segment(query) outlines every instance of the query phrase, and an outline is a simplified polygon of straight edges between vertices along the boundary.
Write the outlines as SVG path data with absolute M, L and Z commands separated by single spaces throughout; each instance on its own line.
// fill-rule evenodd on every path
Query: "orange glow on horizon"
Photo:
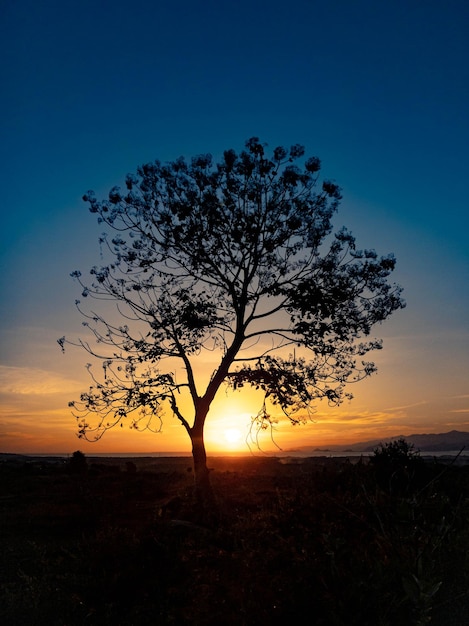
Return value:
M 89 456 L 120 453 L 155 454 L 175 453 L 191 456 L 191 444 L 186 431 L 171 413 L 164 416 L 162 432 L 157 434 L 149 432 L 136 432 L 125 425 L 108 430 L 98 442 L 92 444 L 76 437 L 76 422 L 66 404 L 87 384 L 79 380 L 72 368 L 68 371 L 36 370 L 26 367 L 3 367 L 0 371 L 0 390 L 2 394 L 0 410 L 1 431 L 0 452 L 26 454 L 70 454 L 79 449 Z M 279 419 L 272 434 L 269 429 L 260 433 L 259 445 L 262 453 L 273 454 L 299 451 L 303 448 L 325 449 L 333 445 L 350 445 L 358 442 L 383 439 L 387 437 L 420 433 L 438 433 L 454 430 L 469 430 L 469 395 L 455 391 L 452 397 L 439 398 L 437 384 L 431 387 L 432 393 L 416 395 L 414 387 L 407 389 L 400 387 L 397 395 L 392 381 L 394 373 L 389 360 L 379 375 L 361 383 L 354 391 L 356 398 L 335 409 L 319 403 L 316 412 L 306 424 L 293 427 L 278 407 L 271 407 L 271 413 Z M 206 423 L 205 436 L 207 454 L 241 454 L 258 451 L 252 427 L 252 419 L 262 406 L 263 394 L 247 388 L 234 392 L 222 388 L 212 404 Z M 183 413 L 191 418 L 191 404 L 186 404 Z

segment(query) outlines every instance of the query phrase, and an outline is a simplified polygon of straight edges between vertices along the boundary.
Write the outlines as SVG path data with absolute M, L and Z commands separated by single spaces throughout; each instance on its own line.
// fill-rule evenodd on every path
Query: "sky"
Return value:
M 300 144 L 322 161 L 324 176 L 340 184 L 344 196 L 334 225 L 346 225 L 356 237 L 359 247 L 375 248 L 379 254 L 395 253 L 398 264 L 392 278 L 403 286 L 407 306 L 375 330 L 385 349 L 373 355 L 380 372 L 354 388 L 354 400 L 334 409 L 319 405 L 312 423 L 296 428 L 280 420 L 274 438 L 283 450 L 419 433 L 469 429 L 469 204 L 467 190 L 469 167 L 469 5 L 466 0 L 289 0 L 178 0 L 111 0 L 2 0 L 0 11 L 1 80 L 3 96 L 0 100 L 0 156 L 3 187 L 1 202 L 0 452 L 71 453 L 190 451 L 188 437 L 172 416 L 167 416 L 162 434 L 137 433 L 124 428 L 109 432 L 95 445 L 79 441 L 68 403 L 89 387 L 86 353 L 71 349 L 61 354 L 56 338 L 79 335 L 82 321 L 73 304 L 81 292 L 69 275 L 75 269 L 85 272 L 99 261 L 99 226 L 81 198 L 91 188 L 101 197 L 143 163 L 205 153 L 219 157 L 226 148 L 242 149 L 245 140 L 255 135 L 270 146 Z M 228 396 L 223 392 L 212 408 L 207 425 L 208 451 L 246 449 L 244 438 L 259 401 L 248 394 Z M 240 441 L 229 442 L 224 435 L 231 429 L 240 430 Z M 261 444 L 266 452 L 272 449 L 268 439 Z

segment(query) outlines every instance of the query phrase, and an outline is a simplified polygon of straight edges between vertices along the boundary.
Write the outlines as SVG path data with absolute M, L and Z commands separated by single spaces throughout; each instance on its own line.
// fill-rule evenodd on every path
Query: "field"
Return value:
M 102 459 L 49 460 L 4 458 L 1 464 L 1 527 L 0 622 L 7 625 L 191 625 L 230 625 L 311 624 L 328 626 L 433 624 L 448 626 L 469 624 L 469 467 L 427 462 L 378 465 L 363 459 L 281 459 L 265 457 L 224 457 L 209 459 L 219 508 L 218 522 L 210 527 L 201 525 L 191 496 L 193 479 L 190 458 Z

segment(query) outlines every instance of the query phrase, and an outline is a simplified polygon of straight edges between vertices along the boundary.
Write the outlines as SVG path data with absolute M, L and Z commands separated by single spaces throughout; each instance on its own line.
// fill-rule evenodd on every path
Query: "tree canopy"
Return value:
M 279 406 L 292 422 L 299 421 L 319 399 L 338 406 L 349 394 L 346 385 L 371 375 L 377 368 L 366 356 L 382 344 L 370 335 L 373 326 L 404 305 L 400 287 L 388 281 L 396 263 L 393 255 L 380 256 L 372 249 L 358 249 L 352 234 L 345 227 L 332 234 L 332 220 L 342 195 L 336 183 L 319 178 L 321 163 L 317 157 L 306 158 L 303 146 L 277 147 L 269 154 L 258 138 L 249 139 L 240 153 L 228 149 L 218 164 L 207 154 L 163 164 L 157 161 L 139 167 L 135 175 L 127 175 L 125 191 L 115 186 L 104 201 L 89 192 L 83 197 L 106 231 L 99 240 L 109 263 L 91 268 L 89 284 L 78 271 L 72 274 L 82 286 L 82 297 L 115 304 L 112 315 L 89 312 L 76 302 L 97 342 L 78 341 L 89 353 L 102 359 L 103 376 L 93 375 L 93 385 L 73 405 L 81 437 L 99 437 L 107 429 L 130 416 L 133 426 L 159 429 L 162 415 L 169 409 L 184 426 L 193 442 L 203 439 L 203 428 L 210 404 L 224 382 L 236 390 L 248 385 L 263 391 L 266 399 Z M 198 384 L 196 361 L 207 351 L 219 351 L 219 361 L 204 389 Z M 179 394 L 184 390 L 190 394 L 192 405 L 190 412 L 180 409 Z M 265 404 L 255 419 L 260 426 L 271 420 Z

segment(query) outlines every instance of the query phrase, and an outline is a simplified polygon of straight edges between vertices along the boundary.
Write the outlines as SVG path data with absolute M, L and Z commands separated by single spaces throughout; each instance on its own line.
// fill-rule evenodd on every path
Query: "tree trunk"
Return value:
M 216 516 L 216 503 L 210 480 L 210 472 L 207 466 L 207 459 L 203 435 L 203 431 L 198 434 L 193 431 L 191 435 L 195 485 L 195 494 L 197 509 L 202 521 L 206 523 L 213 523 Z

